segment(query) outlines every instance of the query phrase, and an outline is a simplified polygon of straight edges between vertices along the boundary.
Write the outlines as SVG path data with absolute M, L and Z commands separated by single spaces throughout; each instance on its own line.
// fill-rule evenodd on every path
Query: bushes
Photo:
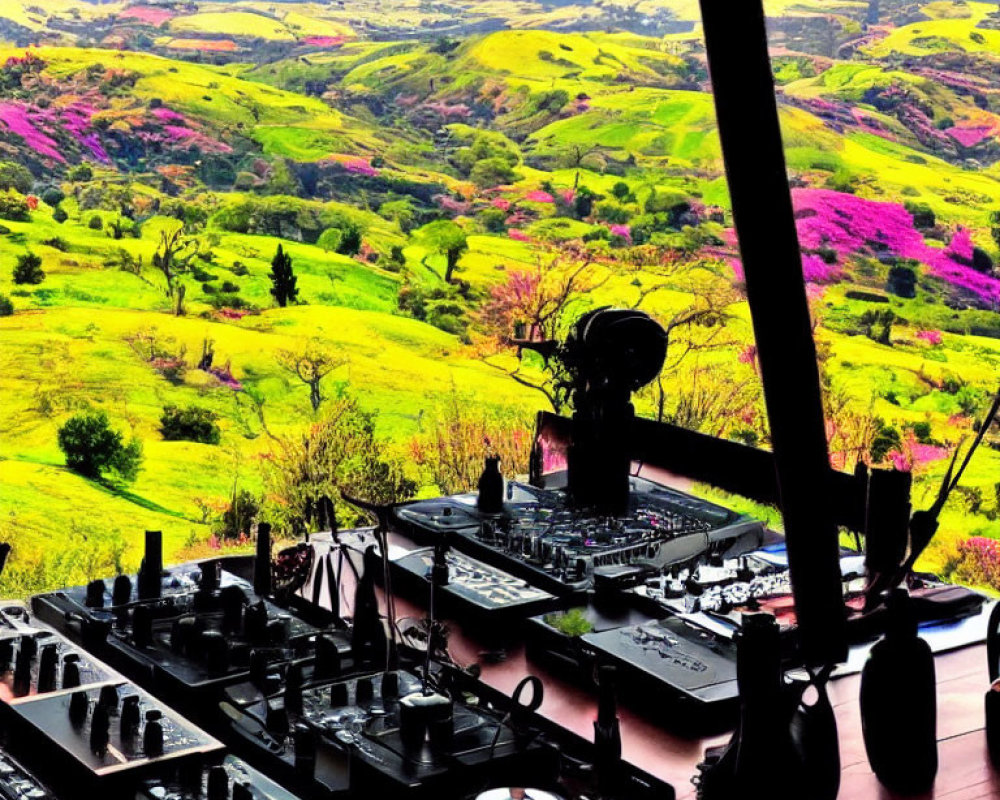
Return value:
M 34 182 L 34 179 L 30 171 L 22 165 L 15 162 L 0 162 L 0 190 L 13 190 L 26 195 L 31 189 Z
M 25 197 L 18 193 L 11 191 L 0 192 L 0 218 L 8 220 L 25 222 L 30 221 L 30 209 Z
M 142 459 L 142 445 L 135 437 L 126 444 L 123 435 L 111 428 L 106 412 L 85 412 L 72 416 L 58 431 L 58 445 L 65 455 L 68 468 L 88 478 L 100 479 L 108 473 L 126 482 L 134 481 L 138 474 Z
M 17 262 L 13 270 L 13 282 L 20 285 L 29 284 L 36 285 L 41 283 L 45 277 L 45 272 L 41 269 L 42 259 L 30 251 L 17 257 Z
M 167 405 L 163 410 L 160 420 L 160 429 L 164 439 L 168 441 L 189 441 L 207 444 L 220 444 L 221 433 L 217 423 L 218 415 L 209 410 L 195 406 L 190 406 L 183 408 L 173 405 Z
M 6 295 L 0 294 L 0 317 L 12 316 L 14 312 L 14 308 L 11 300 Z
M 61 206 L 57 206 L 54 210 L 53 215 L 53 220 L 57 223 L 62 224 L 68 220 L 68 215 L 66 211 Z
M 57 187 L 52 186 L 47 188 L 42 192 L 41 199 L 48 205 L 54 208 L 60 205 L 65 198 L 65 194 Z
M 92 230 L 103 230 L 103 222 L 101 216 L 94 214 L 96 215 L 91 216 L 88 222 L 88 227 Z

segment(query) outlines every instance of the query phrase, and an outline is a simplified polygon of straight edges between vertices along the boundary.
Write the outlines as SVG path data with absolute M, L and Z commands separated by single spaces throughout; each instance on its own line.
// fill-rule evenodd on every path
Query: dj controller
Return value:
M 764 529 L 759 521 L 667 487 L 639 478 L 632 478 L 629 511 L 622 515 L 601 515 L 573 506 L 564 492 L 512 481 L 507 483 L 505 503 L 501 514 L 484 514 L 477 509 L 474 493 L 404 504 L 396 510 L 396 523 L 415 540 L 435 546 L 443 539 L 449 546 L 546 592 L 560 597 L 606 586 L 620 588 L 677 564 L 683 564 L 710 553 L 730 553 L 753 549 L 763 543 Z
M 425 603 L 434 580 L 443 612 L 500 641 L 526 641 L 529 657 L 564 676 L 593 688 L 593 676 L 601 666 L 613 666 L 620 675 L 623 701 L 658 719 L 674 719 L 677 730 L 712 730 L 732 724 L 738 701 L 735 637 L 744 614 L 765 611 L 775 616 L 781 627 L 787 667 L 796 668 L 794 604 L 784 541 L 756 521 L 690 495 L 634 477 L 628 513 L 611 517 L 572 504 L 564 491 L 508 481 L 502 513 L 485 514 L 478 510 L 475 493 L 407 503 L 395 508 L 395 528 L 423 547 L 391 559 L 394 588 Z M 982 617 L 984 596 L 961 587 L 942 585 L 925 575 L 910 586 L 922 624 L 938 628 L 961 627 L 964 621 Z M 865 581 L 864 555 L 844 549 L 840 562 L 855 668 L 880 632 L 883 609 L 862 610 Z
M 504 798 L 672 800 L 671 786 L 620 760 L 602 741 L 588 741 L 538 714 L 545 687 L 527 676 L 511 697 L 482 684 L 477 674 L 399 639 L 382 614 L 373 579 L 381 564 L 356 580 L 350 618 L 344 619 L 294 593 L 269 592 L 274 574 L 268 546 L 264 572 L 260 556 L 224 558 L 163 568 L 158 535 L 149 534 L 143 566 L 136 575 L 120 575 L 36 596 L 28 604 L 0 603 L 0 799 L 74 800 L 93 797 L 114 800 L 303 800 L 387 796 L 404 800 Z M 303 562 L 330 582 L 338 580 L 328 557 Z M 449 563 L 456 569 L 491 570 L 456 553 Z

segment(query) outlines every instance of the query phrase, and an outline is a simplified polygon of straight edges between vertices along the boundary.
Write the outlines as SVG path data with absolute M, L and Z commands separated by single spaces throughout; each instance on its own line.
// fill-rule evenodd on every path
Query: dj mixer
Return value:
M 581 798 L 673 800 L 672 787 L 631 766 L 600 766 L 617 761 L 601 744 L 584 740 L 536 714 L 544 690 L 540 681 L 527 678 L 511 698 L 494 691 L 429 646 L 402 639 L 382 618 L 374 580 L 386 568 L 379 559 L 349 566 L 356 575 L 350 618 L 344 619 L 302 597 L 266 591 L 276 573 L 268 548 L 261 546 L 255 558 L 216 559 L 164 569 L 159 560 L 159 536 L 149 535 L 143 567 L 136 573 L 35 596 L 28 605 L 0 604 L 0 742 L 0 800 L 56 800 L 98 797 L 110 800 L 325 800 L 382 794 L 403 800 L 445 797 L 471 800 L 530 787 L 529 796 L 566 800 Z M 445 560 L 457 592 L 466 589 L 488 603 L 493 580 L 530 598 L 519 608 L 532 613 L 559 599 L 454 550 Z M 316 569 L 298 589 L 321 580 L 341 586 L 331 558 L 304 559 Z M 412 554 L 416 573 L 436 565 L 434 549 Z M 532 700 L 523 702 L 524 686 L 532 688 Z
M 96 580 L 84 587 L 76 587 L 34 597 L 32 605 L 36 615 L 76 640 L 85 644 L 122 672 L 191 714 L 201 712 L 203 696 L 212 695 L 218 688 L 290 662 L 303 662 L 310 671 L 319 649 L 323 657 L 351 661 L 350 634 L 341 621 L 318 607 L 310 610 L 308 619 L 259 595 L 250 582 L 222 567 L 225 560 L 213 560 L 162 571 L 158 586 L 148 590 L 148 597 L 139 596 L 139 577 L 119 576 L 112 581 Z
M 632 478 L 628 513 L 619 516 L 600 515 L 572 505 L 564 492 L 512 481 L 506 484 L 506 501 L 501 514 L 484 514 L 477 509 L 475 494 L 446 497 L 400 505 L 395 512 L 395 524 L 419 543 L 438 544 L 442 538 L 452 547 L 558 597 L 608 585 L 620 588 L 673 565 L 684 564 L 710 553 L 731 554 L 756 548 L 763 542 L 764 530 L 761 522 L 670 488 L 639 478 Z

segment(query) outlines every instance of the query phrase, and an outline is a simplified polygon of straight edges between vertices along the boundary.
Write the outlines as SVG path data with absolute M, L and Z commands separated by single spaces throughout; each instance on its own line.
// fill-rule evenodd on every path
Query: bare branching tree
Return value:
M 310 403 L 314 413 L 318 411 L 324 398 L 321 389 L 322 380 L 332 371 L 348 362 L 347 358 L 333 355 L 323 350 L 317 341 L 309 341 L 302 350 L 295 351 L 285 350 L 279 351 L 276 357 L 281 366 L 309 387 L 310 393 Z
M 171 231 L 164 230 L 160 231 L 160 242 L 151 262 L 166 278 L 166 292 L 173 304 L 175 315 L 180 316 L 184 314 L 184 301 L 186 288 L 179 278 L 188 270 L 190 262 L 197 252 L 197 239 L 184 236 L 184 225 L 179 225 Z

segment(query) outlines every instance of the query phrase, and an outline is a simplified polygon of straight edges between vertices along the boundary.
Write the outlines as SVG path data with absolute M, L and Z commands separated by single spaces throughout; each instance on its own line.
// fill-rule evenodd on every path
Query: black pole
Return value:
M 709 66 L 735 226 L 738 237 L 764 389 L 787 541 L 789 561 L 803 656 L 810 665 L 832 664 L 846 659 L 845 616 L 839 567 L 838 532 L 826 508 L 829 496 L 829 464 L 817 363 L 780 131 L 761 0 L 700 0 Z

